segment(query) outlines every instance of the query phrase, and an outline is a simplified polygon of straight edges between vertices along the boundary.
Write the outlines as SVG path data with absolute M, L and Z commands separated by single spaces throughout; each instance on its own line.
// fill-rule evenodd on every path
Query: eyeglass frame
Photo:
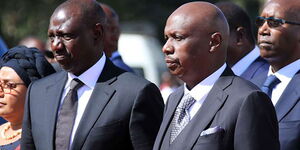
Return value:
M 1 82 L 0 80 L 0 93 L 7 94 L 11 94 L 11 90 L 17 88 L 18 85 L 25 85 L 25 83 L 19 82 L 20 83 L 10 82 Z M 10 87 L 9 88 L 8 84 L 9 83 L 9 84 L 14 86 Z M 9 92 L 5 92 L 5 88 L 7 91 L 9 89 Z M 1 85 L 6 85 L 4 87 Z
M 266 18 L 261 16 L 257 16 L 255 22 L 255 23 L 258 28 L 262 26 L 263 26 L 263 25 L 267 20 L 267 23 L 270 28 L 275 28 L 283 25 L 284 24 L 300 25 L 300 23 L 289 21 L 282 19 L 274 17 L 268 17 Z M 278 26 L 274 26 L 270 25 L 270 23 L 268 21 L 274 21 L 278 23 L 280 24 Z M 258 25 L 258 19 L 265 21 L 260 25 Z

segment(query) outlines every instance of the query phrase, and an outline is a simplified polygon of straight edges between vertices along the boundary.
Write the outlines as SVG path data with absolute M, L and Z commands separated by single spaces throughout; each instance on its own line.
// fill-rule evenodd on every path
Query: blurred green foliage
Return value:
M 60 3 L 64 2 L 64 0 L 0 0 L 0 34 L 5 40 L 9 47 L 16 46 L 21 39 L 27 36 L 36 36 L 44 40 L 48 39 L 47 38 L 47 30 L 49 22 L 49 18 L 54 10 Z M 158 38 L 163 39 L 163 30 L 165 22 L 167 18 L 176 8 L 185 3 L 192 1 L 193 0 L 101 0 L 100 2 L 106 3 L 114 8 L 119 14 L 121 23 L 123 22 L 146 21 L 152 23 L 156 27 L 157 31 Z M 231 0 L 246 9 L 253 19 L 258 13 L 260 4 L 264 1 L 262 0 Z M 206 0 L 212 3 L 223 1 L 228 1 L 226 0 Z

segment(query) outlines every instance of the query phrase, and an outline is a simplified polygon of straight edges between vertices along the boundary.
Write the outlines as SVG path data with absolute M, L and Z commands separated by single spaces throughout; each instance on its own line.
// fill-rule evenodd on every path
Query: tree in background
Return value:
M 6 42 L 9 47 L 15 46 L 21 39 L 27 36 L 33 35 L 45 40 L 47 39 L 47 31 L 50 17 L 52 13 L 57 6 L 65 0 L 0 0 L 0 7 L 1 5 L 0 14 L 0 34 Z M 146 22 L 152 24 L 156 28 L 154 36 L 155 34 L 163 42 L 163 31 L 166 19 L 176 8 L 185 3 L 190 2 L 195 0 L 98 0 L 113 7 L 119 14 L 121 23 L 130 22 Z M 213 3 L 223 1 L 232 1 L 236 3 L 246 9 L 249 13 L 253 20 L 258 13 L 259 7 L 264 0 L 205 0 Z

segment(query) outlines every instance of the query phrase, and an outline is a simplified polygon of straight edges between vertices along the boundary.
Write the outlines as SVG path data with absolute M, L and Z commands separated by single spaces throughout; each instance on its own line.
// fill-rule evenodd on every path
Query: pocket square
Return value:
M 219 126 L 214 126 L 216 127 L 209 128 L 201 132 L 200 136 L 204 136 L 208 135 L 213 134 L 220 131 L 224 131 L 224 129 Z

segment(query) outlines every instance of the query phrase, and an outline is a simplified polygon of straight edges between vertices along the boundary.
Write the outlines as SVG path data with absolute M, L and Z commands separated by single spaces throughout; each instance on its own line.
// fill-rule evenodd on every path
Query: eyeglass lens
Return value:
M 6 94 L 10 94 L 12 89 L 16 88 L 18 84 L 19 85 L 24 85 L 24 83 L 20 83 L 8 82 L 2 83 L 4 82 L 0 82 L 0 92 L 2 92 Z
M 257 17 L 256 20 L 256 24 L 259 28 L 260 27 L 265 23 L 266 20 L 268 25 L 268 26 L 272 28 L 275 27 L 281 26 L 283 23 L 282 19 L 277 19 L 270 17 L 271 18 Z

